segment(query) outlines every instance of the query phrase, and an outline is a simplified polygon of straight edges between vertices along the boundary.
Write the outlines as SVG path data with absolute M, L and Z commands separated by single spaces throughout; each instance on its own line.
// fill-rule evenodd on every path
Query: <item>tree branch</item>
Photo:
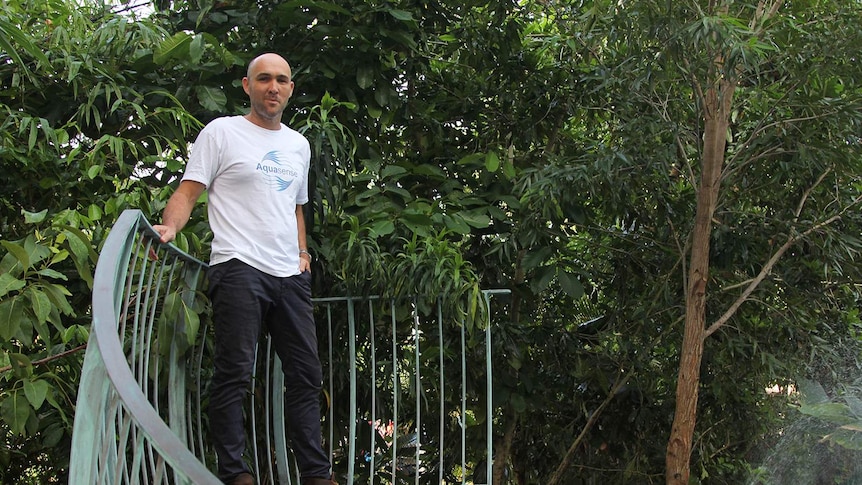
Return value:
M 87 345 L 86 343 L 79 346 L 52 356 L 47 357 L 36 361 L 31 363 L 34 366 L 39 366 L 64 357 L 77 352 L 81 350 L 86 349 Z M 10 370 L 14 367 L 10 365 L 0 368 L 0 373 L 5 372 Z
M 805 190 L 796 209 L 794 213 L 794 223 L 798 222 L 798 219 L 808 198 L 813 190 L 819 185 L 832 170 L 833 169 L 829 168 L 815 181 L 815 183 Z
M 837 214 L 811 227 L 807 230 L 795 236 L 790 236 L 787 240 L 766 263 L 756 277 L 752 279 L 746 288 L 722 316 L 707 328 L 704 334 L 704 338 L 706 338 L 723 326 L 736 312 L 771 271 L 774 266 L 780 259 L 786 251 L 799 241 L 816 231 L 836 221 L 841 219 L 841 214 Z M 862 197 L 855 199 L 849 207 L 859 202 Z
M 608 394 L 608 395 L 598 408 L 593 412 L 578 436 L 569 448 L 563 459 L 547 483 L 547 485 L 556 485 L 560 483 L 566 471 L 569 467 L 573 459 L 575 452 L 588 433 L 597 422 L 602 412 L 613 399 L 616 395 L 618 390 L 625 384 L 632 375 L 631 372 L 617 381 Z

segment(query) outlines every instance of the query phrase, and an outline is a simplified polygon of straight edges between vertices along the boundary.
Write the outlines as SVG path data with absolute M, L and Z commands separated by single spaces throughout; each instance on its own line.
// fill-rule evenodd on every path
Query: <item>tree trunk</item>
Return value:
M 686 294 L 686 310 L 684 332 L 676 394 L 676 408 L 666 456 L 666 484 L 671 485 L 689 485 L 690 461 L 696 419 L 699 382 L 705 335 L 706 301 L 709 270 L 710 239 L 713 214 L 715 210 L 718 196 L 726 142 L 726 133 L 729 125 L 730 107 L 734 92 L 734 82 L 723 80 L 708 89 L 704 97 L 705 118 L 701 181 L 697 196 L 697 203 Z
M 498 440 L 495 447 L 495 455 L 492 469 L 493 477 L 492 484 L 497 485 L 505 484 L 505 474 L 506 468 L 510 460 L 511 451 L 517 428 L 517 418 L 514 412 L 511 411 L 506 413 L 506 429 L 503 435 Z

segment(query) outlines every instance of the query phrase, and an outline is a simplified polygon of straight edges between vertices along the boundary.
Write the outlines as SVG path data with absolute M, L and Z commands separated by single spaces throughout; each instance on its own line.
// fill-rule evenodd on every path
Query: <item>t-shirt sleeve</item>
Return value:
M 198 182 L 209 187 L 217 172 L 217 161 L 220 159 L 219 154 L 220 150 L 219 139 L 216 132 L 218 131 L 211 123 L 201 131 L 192 146 L 189 160 L 185 169 L 182 181 L 188 180 Z
M 308 185 L 311 153 L 310 152 L 310 145 L 307 140 L 303 137 L 304 142 L 303 158 L 305 169 L 304 179 L 296 196 L 296 205 L 304 205 L 309 201 L 308 192 Z

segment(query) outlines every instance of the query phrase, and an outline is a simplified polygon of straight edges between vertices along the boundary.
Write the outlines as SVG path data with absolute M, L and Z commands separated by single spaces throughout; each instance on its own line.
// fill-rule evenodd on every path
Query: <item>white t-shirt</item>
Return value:
M 280 130 L 269 130 L 258 126 L 240 115 L 214 119 L 200 133 L 191 149 L 191 156 L 182 179 L 204 183 L 208 192 L 208 216 L 214 235 L 211 250 L 210 264 L 214 265 L 236 258 L 268 274 L 279 277 L 291 276 L 299 273 L 299 254 L 296 213 L 296 206 L 308 202 L 308 174 L 310 162 L 310 147 L 308 141 L 299 133 L 282 124 Z

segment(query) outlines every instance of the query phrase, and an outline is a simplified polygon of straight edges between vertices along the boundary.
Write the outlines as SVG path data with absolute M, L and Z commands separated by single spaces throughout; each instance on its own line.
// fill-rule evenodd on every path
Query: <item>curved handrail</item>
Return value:
M 122 295 L 117 289 L 123 289 L 134 244 L 139 233 L 151 239 L 156 239 L 158 235 L 139 210 L 127 210 L 121 214 L 107 238 L 95 271 L 92 308 L 93 318 L 90 342 L 93 352 L 88 348 L 87 359 L 99 359 L 103 365 L 85 362 L 85 370 L 89 371 L 82 376 L 74 427 L 70 475 L 70 485 L 103 483 L 119 472 L 114 471 L 102 472 L 98 470 L 99 460 L 83 459 L 77 456 L 104 447 L 103 439 L 92 441 L 94 432 L 99 438 L 104 438 L 106 429 L 86 429 L 110 427 L 99 423 L 98 411 L 104 410 L 106 403 L 127 408 L 127 415 L 143 435 L 151 446 L 157 450 L 160 456 L 174 471 L 180 481 L 201 485 L 221 483 L 189 449 L 187 445 L 164 421 L 149 401 L 132 372 L 118 336 Z M 171 245 L 164 245 L 165 255 L 204 268 L 205 264 Z M 102 395 L 102 401 L 89 417 L 86 410 L 92 401 L 88 391 Z M 103 387 L 87 380 L 99 380 L 99 373 L 93 366 L 102 368 L 107 381 Z
M 139 210 L 127 210 L 119 217 L 103 245 L 94 280 L 91 334 L 81 377 L 73 432 L 70 485 L 159 483 L 215 485 L 221 483 L 206 465 L 213 452 L 203 438 L 206 432 L 201 410 L 211 351 L 201 324 L 193 343 L 184 332 L 188 321 L 166 310 L 169 302 L 181 300 L 184 308 L 206 301 L 195 298 L 200 274 L 208 266 L 172 245 L 158 243 L 159 236 Z M 373 485 L 377 475 L 391 483 L 419 483 L 421 474 L 436 473 L 442 484 L 444 468 L 459 477 L 462 485 L 488 480 L 493 459 L 493 415 L 490 311 L 485 327 L 471 329 L 474 349 L 484 356 L 468 360 L 464 325 L 444 316 L 440 302 L 421 311 L 416 298 L 348 297 L 313 298 L 317 310 L 325 317 L 328 377 L 327 445 L 336 473 L 349 485 L 365 474 Z M 262 342 L 257 354 L 262 378 L 253 380 L 266 389 L 249 393 L 252 425 L 249 451 L 259 483 L 299 483 L 285 436 L 284 401 L 285 382 L 280 363 L 268 343 Z M 486 416 L 480 435 L 485 435 L 485 448 L 467 450 L 466 437 L 469 423 L 476 414 Z M 333 382 L 342 380 L 349 373 L 349 389 L 334 390 Z M 488 308 L 492 296 L 509 290 L 482 290 Z M 425 375 L 437 376 L 436 386 L 425 387 Z M 468 381 L 468 367 L 484 379 Z M 390 405 L 378 408 L 376 403 L 390 400 Z M 458 346 L 444 353 L 450 342 Z M 158 260 L 147 257 L 152 249 Z M 370 403 L 358 397 L 371 395 Z M 436 347 L 436 357 L 426 353 Z

